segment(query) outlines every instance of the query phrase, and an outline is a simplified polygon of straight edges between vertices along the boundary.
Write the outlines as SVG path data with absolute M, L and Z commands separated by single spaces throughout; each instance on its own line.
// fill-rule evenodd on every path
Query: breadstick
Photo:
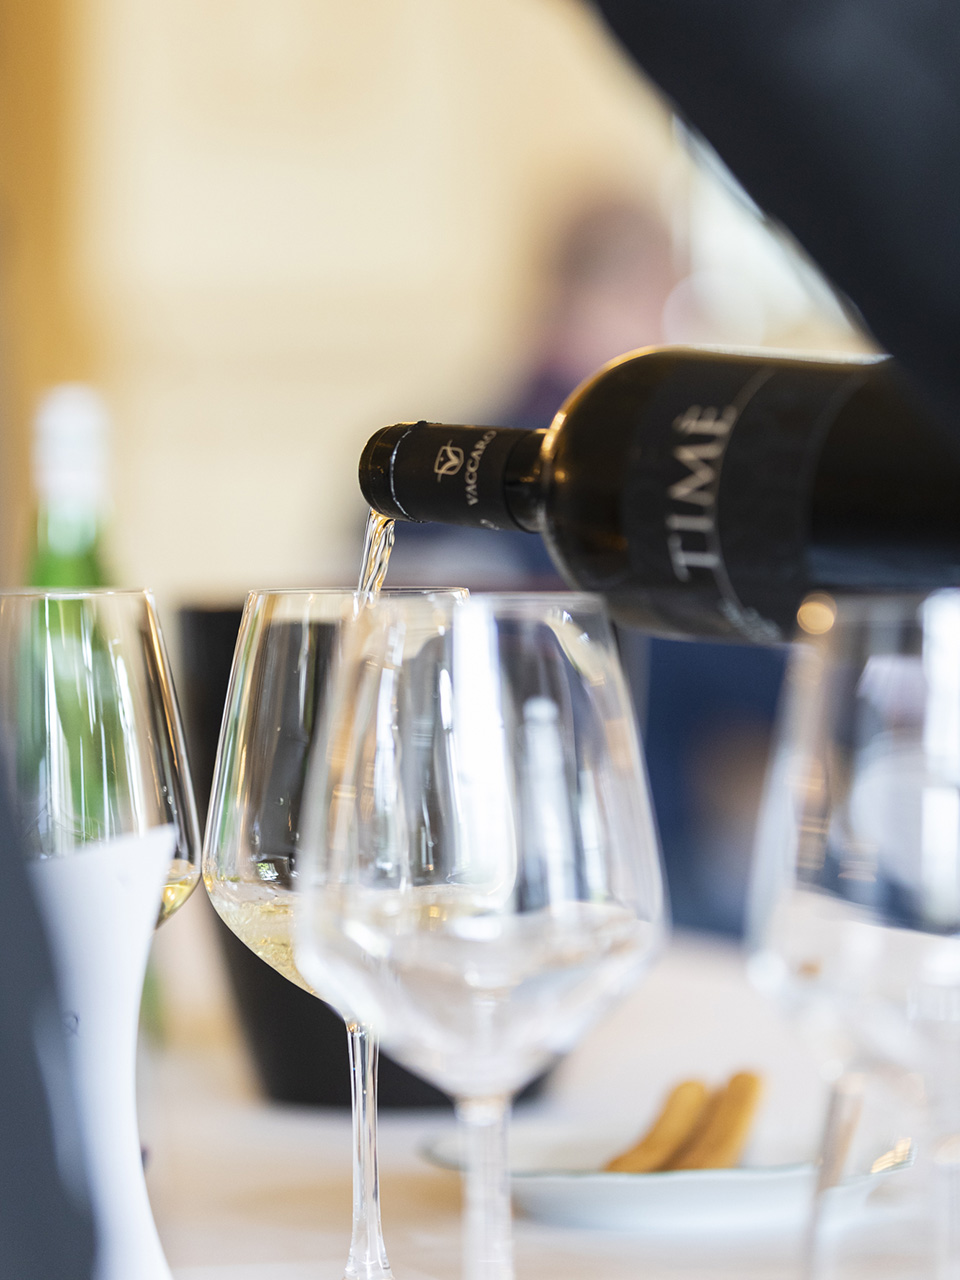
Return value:
M 687 1142 L 663 1167 L 670 1170 L 731 1168 L 737 1161 L 745 1144 L 761 1092 L 762 1084 L 760 1077 L 752 1072 L 741 1072 L 732 1076 L 725 1087 L 714 1096 L 715 1101 L 707 1109 L 708 1113 Z
M 691 1080 L 680 1083 L 672 1090 L 653 1124 L 635 1145 L 612 1160 L 604 1167 L 608 1172 L 650 1172 L 661 1168 L 690 1138 L 696 1129 L 708 1097 L 706 1086 L 701 1081 Z

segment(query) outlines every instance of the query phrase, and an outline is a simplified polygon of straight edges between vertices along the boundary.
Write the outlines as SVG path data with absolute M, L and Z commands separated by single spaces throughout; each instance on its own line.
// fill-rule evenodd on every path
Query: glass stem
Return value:
M 382 1237 L 379 1194 L 377 1129 L 377 1079 L 379 1048 L 377 1039 L 368 1027 L 357 1023 L 347 1023 L 351 1078 L 353 1138 L 353 1228 L 345 1280 L 393 1280 Z
M 851 1068 L 844 1071 L 834 1083 L 831 1092 L 821 1141 L 817 1178 L 807 1220 L 802 1259 L 802 1280 L 817 1280 L 827 1271 L 828 1263 L 824 1256 L 825 1210 L 827 1193 L 842 1180 L 851 1146 L 860 1118 L 863 1105 L 866 1074 L 864 1070 Z
M 457 1105 L 457 1114 L 461 1129 L 465 1162 L 464 1177 L 463 1280 L 514 1280 L 511 1230 L 511 1219 L 507 1141 L 510 1099 L 505 1095 L 490 1098 L 459 1099 Z

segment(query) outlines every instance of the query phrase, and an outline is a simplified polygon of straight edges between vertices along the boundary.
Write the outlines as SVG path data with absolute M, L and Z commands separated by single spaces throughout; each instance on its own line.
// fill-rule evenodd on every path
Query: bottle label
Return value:
M 794 361 L 719 359 L 707 361 L 681 360 L 647 401 L 633 436 L 621 516 L 630 549 L 632 580 L 640 583 L 654 610 L 684 628 L 712 613 L 717 634 L 735 634 L 754 641 L 775 642 L 792 633 L 797 604 L 807 587 L 805 558 L 810 487 L 820 443 L 840 408 L 866 378 L 863 364 L 820 366 Z

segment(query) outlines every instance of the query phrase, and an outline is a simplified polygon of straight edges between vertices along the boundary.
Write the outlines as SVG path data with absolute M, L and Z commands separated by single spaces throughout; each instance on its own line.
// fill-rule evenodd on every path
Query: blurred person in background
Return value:
M 813 0 L 774 5 L 767 0 L 598 0 L 598 7 L 631 55 L 721 158 L 764 212 L 782 222 L 830 280 L 850 298 L 879 344 L 898 358 L 915 391 L 954 433 L 960 433 L 956 407 L 960 386 L 960 9 L 945 3 L 907 4 L 894 0 Z M 741 924 L 743 881 L 770 725 L 782 673 L 781 654 L 700 646 L 676 647 L 660 642 L 651 651 L 647 733 L 648 759 L 678 920 L 734 930 Z
M 671 0 L 598 0 L 597 6 L 627 50 L 727 165 L 764 212 L 779 220 L 858 308 L 878 341 L 899 359 L 914 388 L 955 432 L 960 381 L 960 165 L 960 10 L 944 4 L 908 5 L 892 0 L 808 0 L 788 5 L 761 0 Z M 778 653 L 652 643 L 645 741 L 677 920 L 735 931 L 740 925 L 743 885 L 759 783 L 782 667 Z M 652 341 L 685 337 L 670 323 L 691 299 L 735 293 L 744 281 L 720 264 L 720 270 L 692 272 L 665 301 L 659 334 L 608 332 L 574 290 L 559 291 L 570 314 L 545 328 L 555 350 L 595 351 L 587 332 L 612 340 L 606 356 Z M 771 343 L 748 297 L 736 332 L 704 326 L 692 334 L 698 341 Z M 535 390 L 543 383 L 547 401 L 560 387 L 536 375 L 530 397 L 534 420 L 517 412 L 503 419 L 524 426 L 547 425 Z M 658 288 L 627 274 L 624 283 L 656 300 Z

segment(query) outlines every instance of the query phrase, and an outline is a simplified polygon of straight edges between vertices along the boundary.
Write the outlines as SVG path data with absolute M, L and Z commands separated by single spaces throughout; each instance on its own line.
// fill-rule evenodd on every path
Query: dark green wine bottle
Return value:
M 913 592 L 960 583 L 960 447 L 948 431 L 926 417 L 905 393 L 893 362 L 883 358 L 824 360 L 788 355 L 663 348 L 631 353 L 607 365 L 571 395 L 545 432 L 421 423 L 385 427 L 368 441 L 360 462 L 360 486 L 370 506 L 395 519 L 521 529 L 541 533 L 558 568 L 573 587 L 601 593 L 618 619 L 660 633 L 776 642 L 793 634 L 798 607 L 809 592 Z

